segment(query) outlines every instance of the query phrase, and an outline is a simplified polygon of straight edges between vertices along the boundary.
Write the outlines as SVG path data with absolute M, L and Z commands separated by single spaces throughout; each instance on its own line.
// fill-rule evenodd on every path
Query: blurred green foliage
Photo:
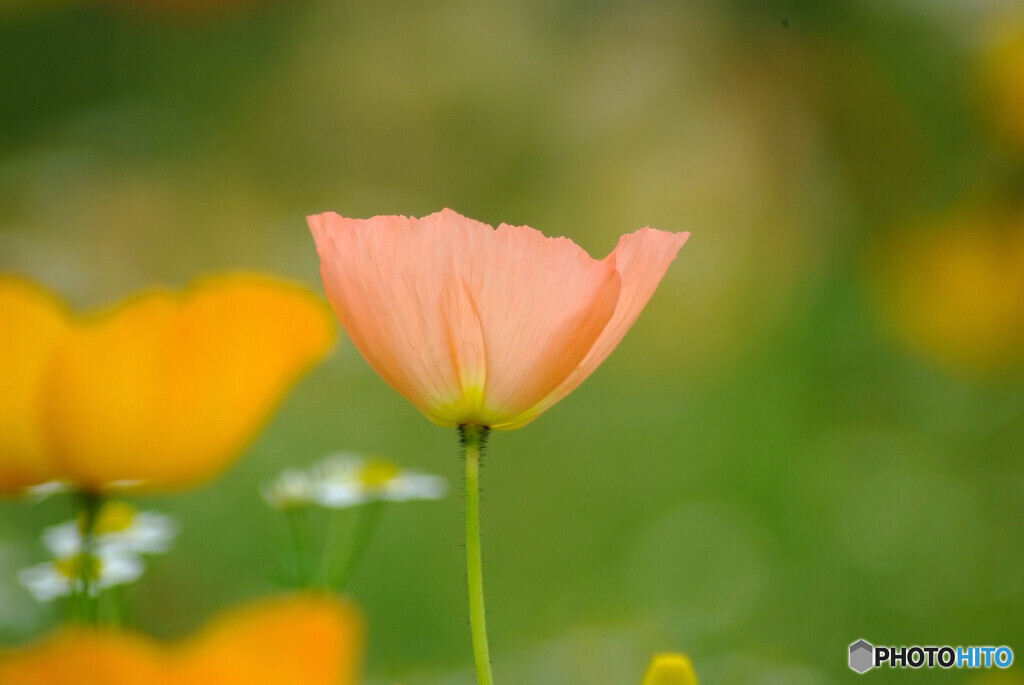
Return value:
M 993 27 L 1024 22 L 1011 4 L 956 2 L 502 2 L 348 3 L 331 0 L 288 0 L 178 13 L 109 3 L 0 6 L 0 268 L 31 274 L 85 307 L 110 302 L 152 282 L 179 284 L 210 271 L 238 267 L 265 269 L 318 287 L 317 259 L 302 217 L 313 212 L 422 215 L 447 206 L 485 222 L 525 224 L 573 238 L 597 256 L 608 253 L 619 234 L 647 225 L 694 232 L 648 308 L 615 354 L 574 394 L 524 431 L 494 434 L 484 470 L 484 542 L 493 651 L 499 681 L 561 684 L 635 682 L 654 650 L 686 650 L 707 683 L 833 683 L 855 677 L 846 667 L 846 645 L 861 637 L 877 644 L 1006 644 L 1024 650 L 1024 374 L 1013 363 L 980 376 L 926 357 L 894 333 L 872 271 L 881 251 L 913 220 L 947 211 L 969 198 L 1019 205 L 1024 154 L 1004 145 L 985 110 L 978 73 Z M 280 470 L 340 449 L 374 452 L 459 482 L 455 432 L 435 428 L 377 378 L 345 340 L 333 358 L 304 380 L 237 466 L 206 489 L 145 501 L 180 518 L 181 542 L 135 589 L 138 625 L 159 636 L 183 635 L 220 607 L 273 590 L 285 524 L 259 500 L 258 484 Z M 369 616 L 369 682 L 467 682 L 470 654 L 463 585 L 460 501 L 391 506 L 351 592 Z M 43 633 L 57 618 L 13 582 L 15 569 L 43 557 L 38 530 L 67 516 L 64 500 L 5 502 L 0 507 L 0 639 L 13 644 Z M 976 682 L 968 672 L 880 672 L 878 682 Z

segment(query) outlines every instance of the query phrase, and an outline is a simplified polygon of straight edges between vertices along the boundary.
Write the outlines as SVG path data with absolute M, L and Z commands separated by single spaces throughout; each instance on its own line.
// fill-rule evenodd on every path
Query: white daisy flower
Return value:
M 18 574 L 18 580 L 38 601 L 45 602 L 83 590 L 82 573 L 84 564 L 89 564 L 88 572 L 94 580 L 90 585 L 90 594 L 94 595 L 100 590 L 114 586 L 134 582 L 143 574 L 143 563 L 137 556 L 121 551 L 99 550 L 94 554 L 89 556 L 79 553 L 23 569 Z
M 24 494 L 36 502 L 40 502 L 54 495 L 70 492 L 74 490 L 73 484 L 65 481 L 53 480 L 23 488 Z
M 38 503 L 54 495 L 72 492 L 76 490 L 75 484 L 67 481 L 53 480 L 26 487 L 22 490 L 23 494 Z M 142 480 L 118 480 L 104 484 L 104 491 L 129 491 L 142 485 L 146 482 Z
M 268 505 L 275 509 L 284 511 L 314 503 L 313 492 L 313 478 L 305 471 L 291 469 L 282 472 L 271 482 L 261 487 L 261 494 Z
M 154 511 L 140 511 L 135 507 L 125 502 L 111 500 L 104 503 L 99 512 L 93 530 L 95 548 L 112 552 L 118 551 L 133 554 L 155 554 L 167 552 L 178 532 L 178 526 L 171 517 Z M 82 550 L 82 520 L 76 520 L 46 528 L 43 533 L 43 543 L 57 559 L 71 558 Z
M 447 493 L 447 483 L 443 478 L 399 467 L 391 461 L 378 457 L 365 458 L 357 455 L 342 453 L 325 459 L 312 467 L 310 473 L 313 483 L 313 498 L 316 503 L 329 508 L 346 508 L 372 501 L 404 501 L 418 499 L 440 499 Z

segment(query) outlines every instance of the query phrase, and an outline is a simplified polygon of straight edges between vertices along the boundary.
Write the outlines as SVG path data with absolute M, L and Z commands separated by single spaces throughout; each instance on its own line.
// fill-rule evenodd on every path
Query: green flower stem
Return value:
M 358 508 L 358 519 L 356 523 L 351 546 L 346 563 L 337 583 L 338 592 L 343 592 L 351 582 L 357 569 L 363 560 L 369 548 L 386 505 L 386 501 L 378 500 L 364 504 Z
M 486 443 L 489 428 L 471 424 L 463 424 L 459 428 L 465 463 L 466 534 L 467 578 L 472 639 L 478 685 L 493 685 L 486 625 L 479 512 L 480 496 L 479 482 L 481 457 Z
M 286 516 L 289 526 L 289 535 L 292 541 L 294 557 L 295 583 L 297 587 L 304 588 L 308 587 L 311 581 L 309 567 L 307 538 L 308 540 L 309 514 L 305 506 L 286 509 Z
M 122 627 L 126 623 L 125 614 L 127 607 L 127 587 L 123 585 L 116 585 L 106 590 L 97 599 L 97 608 L 98 622 L 105 626 L 116 628 Z
M 124 585 L 120 585 L 111 589 L 110 596 L 111 604 L 107 607 L 110 613 L 109 624 L 115 627 L 120 627 L 125 625 L 128 600 L 127 594 L 128 590 Z
M 334 551 L 337 545 L 338 516 L 340 512 L 328 511 L 326 518 L 326 524 L 322 537 L 323 543 L 321 550 L 319 565 L 319 579 L 317 586 L 327 590 L 331 588 L 333 581 L 332 568 L 335 557 Z
M 96 575 L 99 570 L 98 564 L 95 560 L 95 527 L 103 501 L 102 495 L 96 492 L 82 491 L 80 495 L 80 521 L 82 541 L 79 559 L 78 618 L 89 624 L 96 624 L 100 621 L 96 592 L 99 579 Z

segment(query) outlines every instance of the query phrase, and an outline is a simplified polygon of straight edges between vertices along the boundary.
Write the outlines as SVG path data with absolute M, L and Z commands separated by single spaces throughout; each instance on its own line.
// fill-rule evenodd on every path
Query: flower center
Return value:
M 58 573 L 64 577 L 73 580 L 81 578 L 84 570 L 89 578 L 98 578 L 101 570 L 101 563 L 99 559 L 94 556 L 88 556 L 81 554 L 76 555 L 55 561 L 54 566 Z
M 358 480 L 363 487 L 368 490 L 379 490 L 383 489 L 400 474 L 401 469 L 393 463 L 387 460 L 374 458 L 367 461 L 362 467 L 358 475 Z
M 138 512 L 135 507 L 124 502 L 111 501 L 104 504 L 97 518 L 94 528 L 94 534 L 98 536 L 106 534 L 123 532 L 133 525 Z M 83 522 L 80 518 L 79 522 L 80 530 L 83 526 Z

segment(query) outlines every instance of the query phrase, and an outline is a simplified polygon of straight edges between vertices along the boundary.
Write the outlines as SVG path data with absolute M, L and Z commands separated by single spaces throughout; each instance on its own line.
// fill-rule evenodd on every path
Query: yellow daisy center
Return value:
M 134 523 L 138 510 L 133 506 L 124 502 L 111 501 L 104 504 L 97 517 L 94 527 L 94 535 L 101 535 L 122 532 L 130 528 Z M 84 519 L 79 517 L 79 530 L 84 529 Z
M 88 556 L 81 554 L 77 554 L 73 556 L 55 561 L 54 566 L 58 573 L 68 579 L 77 579 L 83 576 L 83 571 L 91 578 L 98 578 L 101 570 L 101 564 L 99 559 L 94 556 Z
M 401 470 L 396 464 L 384 459 L 370 459 L 364 464 L 359 473 L 358 480 L 363 487 L 368 490 L 379 490 L 383 489 L 400 474 Z

